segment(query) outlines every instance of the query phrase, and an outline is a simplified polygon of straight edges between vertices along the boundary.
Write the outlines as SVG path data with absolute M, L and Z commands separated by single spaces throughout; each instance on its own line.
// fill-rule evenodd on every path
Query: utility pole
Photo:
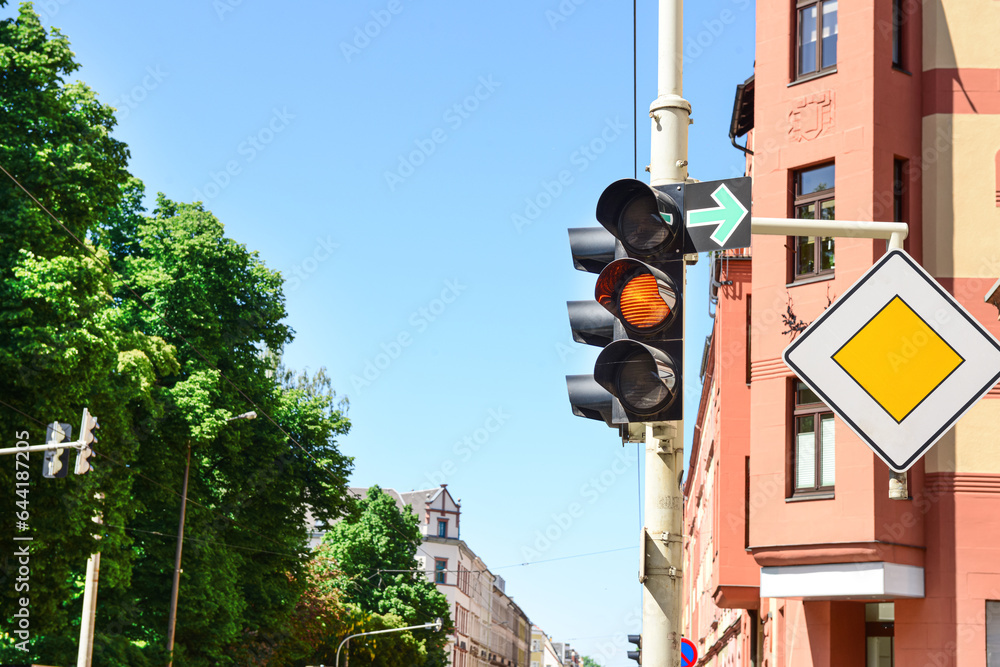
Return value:
M 186 509 L 191 453 L 191 441 L 187 440 L 187 457 L 181 496 L 182 500 L 181 504 L 175 562 L 169 614 L 168 619 L 168 632 L 167 639 L 168 667 L 172 667 L 173 661 L 173 651 L 175 640 L 176 616 L 178 602 L 184 532 L 186 516 Z M 227 419 L 226 423 L 238 420 L 253 420 L 258 416 L 254 410 Z
M 190 467 L 191 445 L 189 440 L 187 446 L 187 457 L 182 489 L 182 498 L 175 561 L 168 625 L 167 650 L 169 658 L 168 667 L 172 667 L 175 634 L 177 605 L 179 592 L 179 581 L 181 570 L 181 566 L 188 486 Z
M 645 423 L 645 521 L 641 543 L 643 597 L 642 614 L 642 655 L 644 667 L 680 667 L 681 656 L 683 501 L 680 489 L 680 479 L 683 463 L 683 421 Z M 650 184 L 655 187 L 686 182 L 688 175 L 688 130 L 691 106 L 683 97 L 683 0 L 660 0 L 658 28 L 658 96 L 650 106 L 651 132 Z
M 94 626 L 96 614 L 96 606 L 101 554 L 97 551 L 88 558 L 81 625 L 77 667 L 91 667 L 92 661 Z

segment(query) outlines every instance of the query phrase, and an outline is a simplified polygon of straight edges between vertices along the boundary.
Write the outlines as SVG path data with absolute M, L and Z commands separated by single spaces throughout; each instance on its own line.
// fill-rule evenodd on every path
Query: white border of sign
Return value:
M 894 471 L 905 472 L 1000 380 L 1000 343 L 922 268 L 904 251 L 896 249 L 886 254 L 800 335 L 783 353 L 784 362 Z M 900 298 L 965 360 L 899 423 L 885 410 L 831 357 L 895 296 Z

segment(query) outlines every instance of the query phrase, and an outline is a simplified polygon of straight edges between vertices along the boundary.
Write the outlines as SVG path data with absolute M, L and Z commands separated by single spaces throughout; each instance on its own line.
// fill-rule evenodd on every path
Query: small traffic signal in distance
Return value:
M 94 449 L 90 446 L 98 441 L 94 432 L 99 426 L 97 418 L 89 413 L 88 408 L 84 408 L 81 423 L 81 437 L 80 439 L 84 446 L 78 453 L 75 468 L 75 474 L 83 474 L 93 469 L 89 460 L 94 454 Z
M 634 660 L 641 665 L 641 635 L 628 635 L 628 639 L 629 643 L 635 644 L 638 650 L 627 652 L 627 657 L 632 660 Z
M 50 478 L 63 478 L 69 473 L 70 448 L 59 448 L 46 451 L 43 462 L 43 477 Z M 54 422 L 47 426 L 46 444 L 66 442 L 72 437 L 72 425 L 64 423 Z

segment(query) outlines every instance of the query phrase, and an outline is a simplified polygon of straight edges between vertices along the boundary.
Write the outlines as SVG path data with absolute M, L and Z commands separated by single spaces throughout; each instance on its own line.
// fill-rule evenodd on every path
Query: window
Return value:
M 817 167 L 801 170 L 794 173 L 794 217 L 798 219 L 821 220 L 835 220 L 834 184 L 835 180 L 835 164 L 828 164 Z M 794 245 L 794 280 L 832 274 L 835 268 L 834 241 L 832 237 L 817 237 L 796 237 Z
M 894 602 L 886 603 L 869 603 L 865 605 L 866 635 L 866 667 L 894 667 Z
M 437 523 L 437 536 L 439 537 L 446 538 L 448 529 L 448 521 L 446 520 L 439 519 Z
M 903 159 L 895 158 L 893 168 L 893 222 L 906 222 L 905 217 L 907 214 L 905 197 L 907 193 L 906 182 L 906 178 L 908 162 Z
M 746 294 L 746 335 L 745 358 L 745 379 L 748 386 L 752 383 L 752 340 L 753 336 L 752 319 L 752 294 Z
M 1000 601 L 992 601 L 988 600 L 986 603 L 986 635 L 987 657 L 987 667 L 1000 667 Z
M 894 68 L 903 69 L 903 27 L 905 19 L 905 13 L 902 7 L 903 0 L 892 0 L 892 64 Z
M 467 595 L 470 595 L 469 574 L 469 570 L 464 567 L 460 561 L 458 564 L 458 568 L 457 584 L 461 592 Z
M 797 76 L 802 77 L 836 68 L 837 52 L 837 36 L 838 32 L 837 19 L 837 0 L 799 0 L 797 4 Z
M 446 584 L 447 582 L 446 578 L 447 574 L 447 559 L 435 559 L 435 583 L 440 584 Z
M 794 430 L 794 484 L 793 495 L 817 493 L 828 493 L 833 491 L 835 479 L 835 459 L 834 416 L 827 406 L 821 402 L 818 396 L 802 382 L 796 382 L 794 412 L 793 416 Z

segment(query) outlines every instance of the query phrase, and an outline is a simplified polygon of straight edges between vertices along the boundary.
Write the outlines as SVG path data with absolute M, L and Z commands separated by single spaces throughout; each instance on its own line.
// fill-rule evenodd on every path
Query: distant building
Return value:
M 449 655 L 452 667 L 528 667 L 530 658 L 531 624 L 525 613 L 506 593 L 504 579 L 489 572 L 484 562 L 460 538 L 460 506 L 444 484 L 437 488 L 400 493 L 388 488 L 381 489 L 395 500 L 400 510 L 407 509 L 418 516 L 420 532 L 425 537 L 416 557 L 427 576 L 448 599 L 456 632 L 449 638 Z M 323 526 L 313 525 L 310 544 L 313 548 L 321 542 L 324 533 Z M 357 497 L 366 497 L 368 488 L 351 487 L 350 492 Z
M 564 667 L 560 655 L 558 655 L 550 638 L 536 625 L 531 626 L 531 650 L 530 667 Z
M 554 643 L 553 646 L 555 647 L 557 654 L 560 658 L 564 667 L 580 667 L 582 663 L 580 656 L 576 650 L 571 647 L 568 643 Z

